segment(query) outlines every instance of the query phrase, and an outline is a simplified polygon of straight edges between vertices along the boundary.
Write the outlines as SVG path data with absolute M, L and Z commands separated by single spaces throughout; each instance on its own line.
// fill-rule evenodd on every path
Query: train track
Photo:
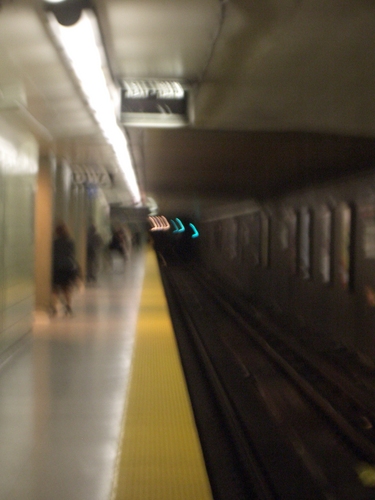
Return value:
M 354 372 L 329 361 L 327 353 L 315 353 L 312 349 L 308 349 L 298 342 L 287 332 L 249 303 L 242 300 L 231 301 L 229 296 L 222 291 L 217 292 L 217 283 L 211 282 L 208 288 L 209 279 L 207 276 L 203 279 L 201 274 L 195 274 L 195 278 L 207 289 L 213 289 L 211 293 L 220 305 L 224 309 L 242 325 L 257 342 L 274 357 L 279 366 L 284 368 L 305 392 L 310 392 L 317 405 L 321 406 L 325 413 L 329 414 L 337 426 L 342 427 L 351 439 L 352 444 L 363 453 L 363 458 L 375 463 L 375 385 L 370 386 L 368 374 L 363 372 L 360 367 Z
M 375 451 L 372 424 L 374 414 L 372 404 L 361 398 L 365 396 L 342 377 L 337 380 L 334 371 L 320 367 L 317 359 L 286 341 L 273 325 L 260 322 L 259 315 L 250 320 L 248 315 L 241 314 L 204 278 L 195 276 L 191 268 L 163 268 L 162 274 L 168 300 L 205 455 L 215 499 L 241 498 L 272 499 L 366 499 L 374 498 L 375 491 L 361 480 L 361 472 L 375 463 Z

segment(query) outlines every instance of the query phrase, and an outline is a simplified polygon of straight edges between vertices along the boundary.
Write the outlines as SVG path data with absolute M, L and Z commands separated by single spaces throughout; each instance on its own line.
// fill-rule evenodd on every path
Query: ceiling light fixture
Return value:
M 90 0 L 44 0 L 44 3 L 46 10 L 52 11 L 55 15 L 60 24 L 66 26 L 70 26 L 76 23 L 79 19 L 81 15 L 83 9 L 88 8 L 88 9 L 92 8 Z
M 111 145 L 119 167 L 123 174 L 135 204 L 139 204 L 141 200 L 140 192 L 133 167 L 125 135 L 117 122 L 113 97 L 117 94 L 115 87 L 109 76 L 109 71 L 106 64 L 100 33 L 96 18 L 93 12 L 85 9 L 81 12 L 78 20 L 75 24 L 67 26 L 59 23 L 54 15 L 48 14 L 49 24 L 54 35 L 61 46 L 79 82 L 81 88 L 107 142 Z

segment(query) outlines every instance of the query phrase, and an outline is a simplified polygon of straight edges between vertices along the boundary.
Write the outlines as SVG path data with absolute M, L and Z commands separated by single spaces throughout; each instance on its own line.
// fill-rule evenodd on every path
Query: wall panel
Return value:
M 0 198 L 0 283 L 0 353 L 20 338 L 31 329 L 35 298 L 34 273 L 34 216 L 35 188 L 38 159 L 38 148 L 35 140 L 29 133 L 17 131 L 8 126 L 0 120 L 0 173 L 1 179 Z
M 0 146 L 0 336 L 3 329 L 3 322 L 4 300 L 5 279 L 4 272 L 4 251 L 5 247 L 4 240 L 4 233 L 5 229 L 4 218 L 4 200 L 5 196 L 4 167 L 4 151 Z

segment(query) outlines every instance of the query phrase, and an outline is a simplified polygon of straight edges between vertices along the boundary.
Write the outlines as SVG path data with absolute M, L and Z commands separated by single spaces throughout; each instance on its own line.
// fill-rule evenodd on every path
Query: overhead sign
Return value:
M 188 111 L 188 89 L 180 83 L 175 81 L 146 80 L 134 81 L 124 81 L 121 93 L 121 120 L 124 125 L 131 126 L 170 127 L 186 126 L 189 122 Z
M 111 178 L 107 172 L 97 172 L 87 170 L 89 171 L 73 171 L 73 182 L 76 184 L 92 184 L 103 187 L 111 186 L 112 182 Z

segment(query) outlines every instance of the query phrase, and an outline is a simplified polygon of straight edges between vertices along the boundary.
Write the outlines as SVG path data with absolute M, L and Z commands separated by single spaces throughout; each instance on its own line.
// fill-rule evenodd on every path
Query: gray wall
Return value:
M 35 291 L 34 286 L 34 208 L 35 186 L 38 163 L 38 147 L 34 137 L 25 132 L 16 131 L 5 124 L 0 115 L 0 354 L 31 329 L 33 317 Z

